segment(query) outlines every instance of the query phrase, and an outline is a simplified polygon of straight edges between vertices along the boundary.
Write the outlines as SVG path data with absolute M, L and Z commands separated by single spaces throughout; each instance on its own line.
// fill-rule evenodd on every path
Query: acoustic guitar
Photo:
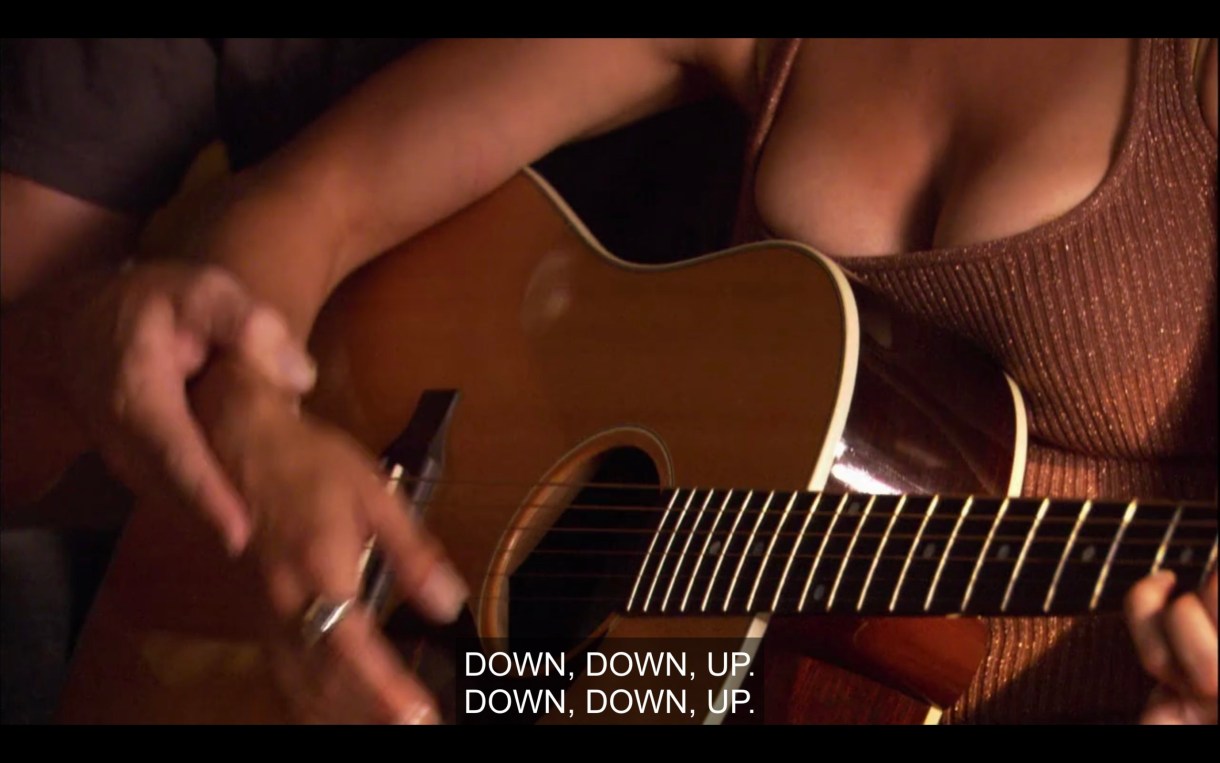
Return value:
M 675 638 L 673 655 L 711 642 L 749 660 L 769 626 L 764 656 L 732 679 L 691 668 L 690 694 L 744 691 L 765 699 L 754 721 L 928 722 L 964 690 L 984 653 L 980 615 L 1043 615 L 1114 611 L 1131 584 L 1155 569 L 1173 569 L 1184 586 L 1197 585 L 1216 566 L 1216 508 L 1200 504 L 1020 497 L 1026 435 L 1023 401 L 1017 387 L 972 346 L 897 312 L 850 282 L 831 262 L 807 247 L 782 241 L 744 246 L 667 267 L 630 265 L 604 250 L 542 178 L 526 170 L 487 198 L 376 261 L 350 279 L 324 309 L 312 340 L 321 378 L 308 406 L 378 453 L 397 439 L 428 390 L 459 390 L 444 439 L 444 468 L 422 510 L 473 591 L 468 607 L 472 641 L 488 655 L 545 644 L 559 654 L 612 653 Z M 285 719 L 255 640 L 259 584 L 250 566 L 230 562 L 195 520 L 167 511 L 136 511 L 79 644 L 61 718 L 77 722 L 273 722 Z M 563 712 L 539 712 L 545 722 L 650 722 L 656 708 L 597 714 L 575 700 L 600 685 L 578 662 Z M 693 700 L 680 722 L 741 721 Z

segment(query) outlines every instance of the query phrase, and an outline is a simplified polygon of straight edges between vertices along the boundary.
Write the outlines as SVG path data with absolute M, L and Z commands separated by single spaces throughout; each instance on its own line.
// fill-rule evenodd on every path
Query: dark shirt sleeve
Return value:
M 142 213 L 152 210 L 171 196 L 194 157 L 216 134 L 216 57 L 212 46 L 204 38 L 141 39 L 50 39 L 4 40 L 0 47 L 0 167 L 69 194 L 115 210 Z

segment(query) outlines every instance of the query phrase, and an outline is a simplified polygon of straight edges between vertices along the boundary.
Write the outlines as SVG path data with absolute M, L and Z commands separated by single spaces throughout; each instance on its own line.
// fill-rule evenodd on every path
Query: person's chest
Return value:
M 761 220 L 773 235 L 804 241 L 832 255 L 882 255 L 973 244 L 1017 234 L 1058 218 L 1085 200 L 1103 181 L 1125 129 L 1135 75 L 1136 45 L 1128 40 L 964 41 L 938 40 L 810 40 L 801 45 L 758 166 L 754 195 Z

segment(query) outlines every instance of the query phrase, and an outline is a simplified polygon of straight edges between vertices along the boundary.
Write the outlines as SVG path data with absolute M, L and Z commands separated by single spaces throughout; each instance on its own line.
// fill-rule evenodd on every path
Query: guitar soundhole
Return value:
M 578 491 L 531 552 L 509 577 L 508 632 L 510 648 L 570 651 L 595 634 L 610 615 L 623 609 L 629 596 L 642 556 L 646 551 L 664 507 L 657 467 L 645 452 L 635 447 L 618 447 L 602 454 L 583 488 Z

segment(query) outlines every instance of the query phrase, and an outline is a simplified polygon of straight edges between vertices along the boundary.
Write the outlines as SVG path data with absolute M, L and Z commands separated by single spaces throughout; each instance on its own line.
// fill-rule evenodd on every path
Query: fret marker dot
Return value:
M 825 593 L 825 584 L 818 584 L 815 588 L 813 592 L 813 597 L 815 601 L 820 601 L 823 597 Z
M 1000 560 L 1006 560 L 1009 556 L 1010 552 L 1010 548 L 1009 544 L 1005 543 L 1000 546 L 997 551 L 997 558 Z
M 1182 550 L 1179 556 L 1179 563 L 1185 565 L 1190 563 L 1193 557 L 1193 548 L 1187 547 Z
M 708 554 L 712 556 L 719 555 L 721 548 L 721 541 L 715 540 L 709 545 L 708 550 Z
M 1084 549 L 1081 557 L 1083 562 L 1092 562 L 1096 555 L 1096 549 L 1094 545 L 1089 545 Z
M 753 545 L 751 549 L 751 555 L 756 557 L 762 555 L 764 551 L 764 543 L 761 541 L 756 541 Z
M 856 502 L 849 503 L 845 512 L 849 516 L 854 516 L 858 514 L 860 510 L 860 504 Z
M 932 559 L 936 552 L 936 543 L 929 543 L 925 544 L 922 554 L 923 559 Z

